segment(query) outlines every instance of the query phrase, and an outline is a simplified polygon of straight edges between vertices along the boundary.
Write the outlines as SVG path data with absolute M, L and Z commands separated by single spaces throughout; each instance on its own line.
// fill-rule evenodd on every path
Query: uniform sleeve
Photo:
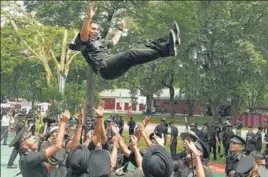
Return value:
M 38 152 L 29 152 L 27 156 L 25 158 L 26 163 L 31 166 L 35 166 L 38 165 L 43 162 L 47 160 L 46 154 L 45 151 L 42 151 Z
M 106 43 L 104 44 L 108 47 L 107 48 L 111 49 L 109 48 L 113 48 L 114 44 L 112 40 L 105 40 L 104 42 Z
M 143 171 L 139 168 L 136 168 L 135 170 L 122 173 L 123 174 L 118 174 L 115 172 L 110 173 L 109 176 L 110 177 L 144 177 Z
M 176 132 L 174 128 L 172 128 L 171 131 L 171 136 L 176 136 Z
M 76 38 L 75 40 L 75 44 L 69 44 L 69 47 L 71 50 L 82 51 L 86 50 L 88 42 L 89 41 L 82 41 L 80 38 L 80 33 L 79 33 Z

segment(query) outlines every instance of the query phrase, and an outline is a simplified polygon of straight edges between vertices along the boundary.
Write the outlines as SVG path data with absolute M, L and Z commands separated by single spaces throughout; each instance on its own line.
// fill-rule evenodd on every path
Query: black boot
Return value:
M 176 36 L 176 44 L 179 45 L 181 44 L 180 35 L 180 30 L 178 25 L 176 21 L 175 20 L 172 24 L 172 28 Z

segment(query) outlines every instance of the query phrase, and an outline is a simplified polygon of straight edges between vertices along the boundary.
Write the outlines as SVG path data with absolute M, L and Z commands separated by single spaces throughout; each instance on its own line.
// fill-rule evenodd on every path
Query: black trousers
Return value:
M 34 137 L 35 135 L 35 127 L 36 129 L 35 123 L 31 128 L 31 132 Z
M 215 161 L 217 159 L 216 154 L 216 142 L 214 143 L 213 141 L 212 143 L 208 143 L 208 147 L 209 155 L 212 151 L 213 153 L 213 157 Z
M 176 160 L 176 156 L 177 152 L 176 154 L 177 141 L 172 141 L 172 143 L 170 145 L 170 149 L 171 155 L 173 160 Z
M 101 76 L 105 79 L 115 79 L 121 76 L 133 66 L 146 63 L 157 59 L 160 57 L 168 57 L 169 55 L 169 46 L 168 37 L 164 37 L 157 40 L 151 42 L 145 45 L 147 47 L 145 47 L 141 49 L 133 49 L 125 51 L 109 57 L 106 61 L 106 67 L 100 69 L 99 72 Z
M 19 153 L 19 151 L 15 148 L 13 148 L 13 149 L 8 162 L 8 166 L 12 166 L 16 158 Z

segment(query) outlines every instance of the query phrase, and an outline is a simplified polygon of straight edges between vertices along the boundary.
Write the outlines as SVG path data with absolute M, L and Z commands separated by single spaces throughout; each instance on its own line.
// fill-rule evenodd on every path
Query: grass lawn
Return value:
M 166 118 L 167 123 L 168 122 L 172 122 L 171 121 L 175 123 L 175 124 L 179 124 L 184 125 L 185 123 L 185 116 L 175 116 L 174 118 L 170 118 L 170 115 L 168 114 L 164 115 L 152 115 L 152 118 L 151 123 L 155 123 L 153 124 L 159 123 L 162 118 Z M 200 116 L 196 116 L 194 117 L 188 117 L 188 119 L 189 123 L 194 122 L 195 122 L 199 125 L 202 125 L 211 119 L 213 117 L 203 116 L 205 117 Z M 143 118 L 144 120 L 145 115 L 132 115 L 132 116 L 136 122 L 142 122 Z M 122 115 L 125 122 L 125 123 L 129 121 L 129 119 L 126 114 Z M 105 118 L 108 118 L 109 114 L 105 114 Z

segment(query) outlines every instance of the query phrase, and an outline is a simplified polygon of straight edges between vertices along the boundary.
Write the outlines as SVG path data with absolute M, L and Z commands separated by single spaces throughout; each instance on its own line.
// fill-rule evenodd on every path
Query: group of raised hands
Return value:
M 97 7 L 95 7 L 95 4 L 92 0 L 89 4 L 87 15 L 88 20 L 89 19 L 93 19 L 94 15 L 95 16 L 97 9 Z M 124 18 L 120 21 L 119 26 L 120 29 L 124 29 L 126 25 L 126 18 Z

